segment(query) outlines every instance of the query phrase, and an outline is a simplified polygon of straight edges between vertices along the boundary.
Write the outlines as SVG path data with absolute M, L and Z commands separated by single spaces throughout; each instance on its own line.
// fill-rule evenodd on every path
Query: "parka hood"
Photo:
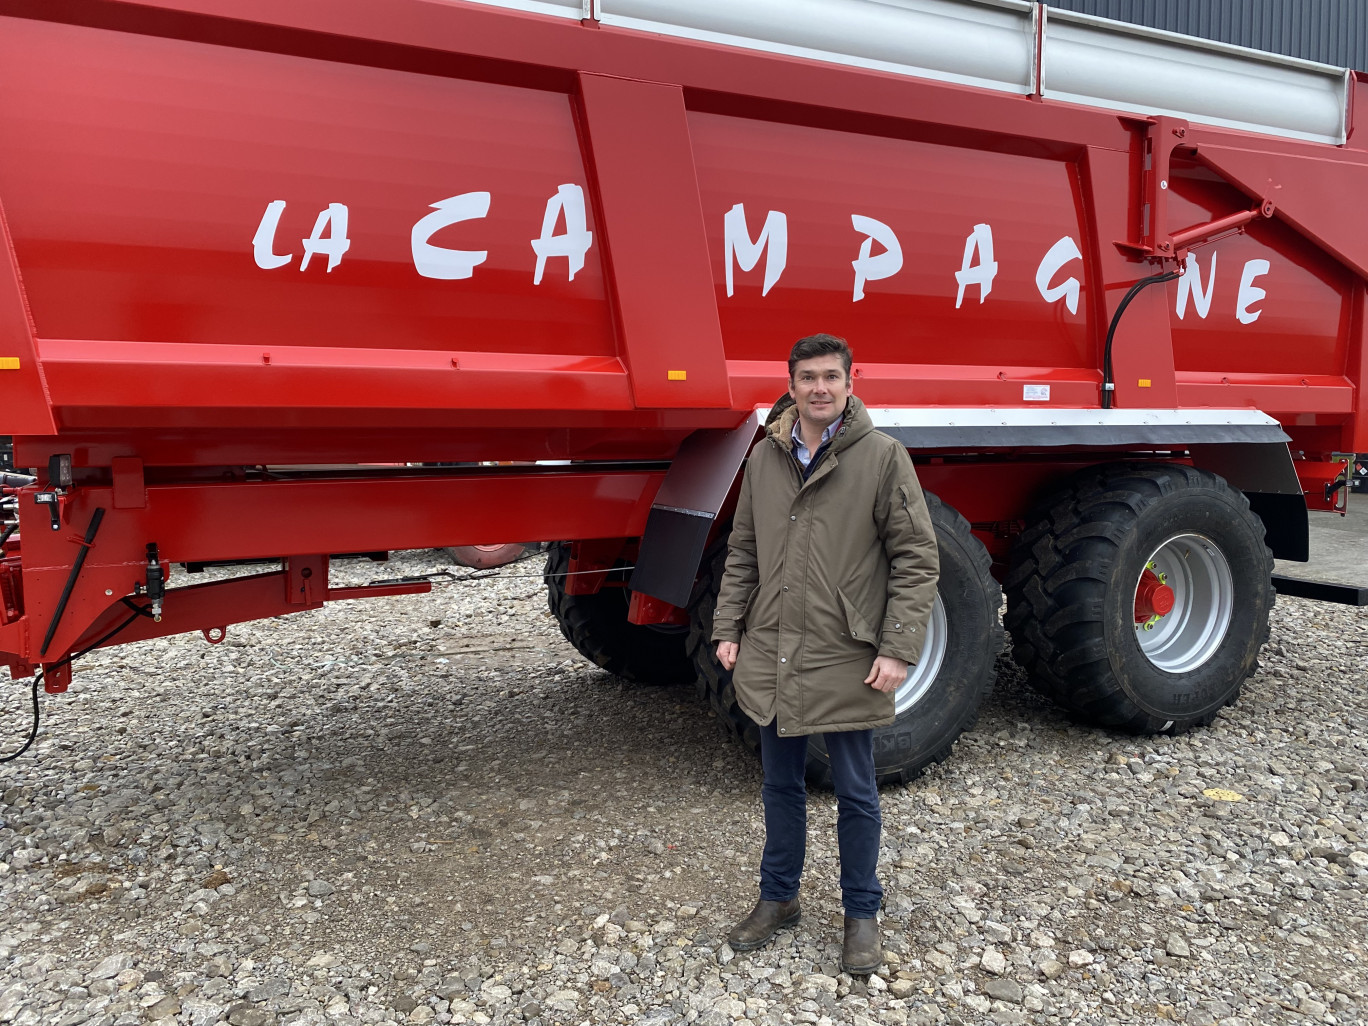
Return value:
M 848 396 L 841 427 L 830 442 L 831 452 L 838 453 L 875 430 L 873 423 L 862 401 L 852 394 Z M 792 452 L 792 432 L 799 415 L 797 405 L 790 405 L 767 428 L 767 436 L 787 452 Z

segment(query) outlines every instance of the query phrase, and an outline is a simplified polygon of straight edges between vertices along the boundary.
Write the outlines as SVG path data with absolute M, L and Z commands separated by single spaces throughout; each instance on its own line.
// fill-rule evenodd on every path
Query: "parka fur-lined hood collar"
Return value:
M 851 445 L 875 429 L 871 419 L 862 401 L 852 394 L 848 396 L 841 427 L 831 441 L 831 452 L 835 453 Z M 793 447 L 792 432 L 798 417 L 798 410 L 795 403 L 786 408 L 769 424 L 766 435 L 786 452 L 791 452 Z

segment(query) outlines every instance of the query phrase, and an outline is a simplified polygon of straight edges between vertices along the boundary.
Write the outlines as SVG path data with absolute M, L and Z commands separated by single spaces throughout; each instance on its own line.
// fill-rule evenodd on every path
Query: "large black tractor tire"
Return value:
M 1264 542 L 1264 528 L 1243 494 L 1214 474 L 1181 464 L 1129 463 L 1093 468 L 1077 475 L 1033 513 L 1015 547 L 1007 582 L 1007 625 L 1014 641 L 1013 655 L 1038 690 L 1085 723 L 1131 733 L 1176 732 L 1212 722 L 1219 710 L 1237 698 L 1244 680 L 1258 668 L 1257 656 L 1269 633 L 1269 614 L 1275 598 L 1271 580 L 1274 558 Z M 1156 576 L 1173 592 L 1173 609 L 1160 616 L 1143 597 Z
M 928 492 L 926 500 L 938 541 L 941 573 L 936 610 L 928 627 L 923 658 L 898 693 L 898 719 L 891 725 L 874 731 L 875 762 L 879 783 L 907 782 L 947 756 L 960 735 L 974 726 L 981 703 L 991 691 L 996 658 L 1002 649 L 1003 635 L 999 620 L 1001 590 L 990 574 L 990 557 L 963 517 Z M 689 650 L 697 667 L 699 694 L 710 703 L 726 728 L 756 753 L 759 748 L 759 729 L 738 706 L 730 674 L 717 662 L 711 636 L 717 595 L 725 564 L 727 545 L 724 536 L 708 550 L 692 600 Z M 830 762 L 821 735 L 813 735 L 809 742 L 806 779 L 815 786 L 830 786 Z
M 548 548 L 546 568 L 549 607 L 568 642 L 594 664 L 624 679 L 639 683 L 670 684 L 688 683 L 694 680 L 695 670 L 686 648 L 687 629 L 632 624 L 627 619 L 630 592 L 624 587 L 606 587 L 593 595 L 571 595 L 566 593 L 566 574 L 569 568 L 570 545 L 558 542 Z

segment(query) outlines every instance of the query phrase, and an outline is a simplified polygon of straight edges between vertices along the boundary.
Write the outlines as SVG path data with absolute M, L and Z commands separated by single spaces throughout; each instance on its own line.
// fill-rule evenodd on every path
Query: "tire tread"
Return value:
M 1038 691 L 1087 723 L 1135 733 L 1176 732 L 1213 721 L 1220 707 L 1195 716 L 1163 721 L 1140 708 L 1124 693 L 1112 674 L 1102 620 L 1107 583 L 1122 554 L 1120 549 L 1145 510 L 1160 498 L 1198 489 L 1219 494 L 1242 510 L 1262 539 L 1262 530 L 1244 495 L 1216 475 L 1181 463 L 1112 464 L 1081 472 L 1039 506 L 1015 545 L 1006 588 L 1008 606 L 1005 625 L 1013 640 L 1013 656 Z M 1270 578 L 1274 564 L 1271 550 L 1262 545 L 1265 568 Z M 1268 616 L 1262 615 L 1260 647 L 1269 635 Z M 1223 706 L 1238 697 L 1243 678 L 1227 696 Z M 1255 660 L 1246 677 L 1258 668 Z
M 562 542 L 548 548 L 545 570 L 549 608 L 567 641 L 586 658 L 597 666 L 624 679 L 636 682 L 670 684 L 687 683 L 694 679 L 694 666 L 688 655 L 683 633 L 666 633 L 630 623 L 605 601 L 602 592 L 594 595 L 569 595 L 564 587 L 570 560 L 570 546 Z

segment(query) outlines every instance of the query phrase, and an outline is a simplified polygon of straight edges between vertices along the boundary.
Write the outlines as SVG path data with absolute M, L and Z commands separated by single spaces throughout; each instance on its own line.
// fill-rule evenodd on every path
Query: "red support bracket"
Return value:
M 45 694 L 64 694 L 68 689 L 72 679 L 72 664 L 67 661 L 43 666 L 43 686 Z
M 687 626 L 690 621 L 688 611 L 642 592 L 631 592 L 627 619 L 631 623 L 641 625 L 658 625 Z
M 320 555 L 290 557 L 286 562 L 287 585 L 286 590 L 286 601 L 292 605 L 311 607 L 321 605 L 328 590 L 328 557 Z
M 0 558 L 0 625 L 14 623 L 22 617 L 24 608 L 23 601 L 23 591 L 22 568 L 19 558 Z
M 1140 244 L 1130 246 L 1141 251 L 1147 256 L 1163 259 L 1176 259 L 1173 242 L 1168 233 L 1168 195 L 1172 158 L 1175 150 L 1186 144 L 1188 125 L 1185 120 L 1161 116 L 1153 119 L 1147 129 L 1144 140 L 1141 175 Z
M 1330 459 L 1293 461 L 1308 510 L 1345 513 L 1353 460 L 1351 456 L 1344 454 L 1333 454 Z
M 34 665 L 20 660 L 11 660 L 7 662 L 0 663 L 0 666 L 6 666 L 10 672 L 11 679 L 16 681 L 33 677 L 38 668 Z
M 1266 199 L 1253 209 L 1237 212 L 1204 224 L 1196 225 L 1173 234 L 1171 241 L 1175 259 L 1181 262 L 1185 259 L 1189 248 L 1213 241 L 1218 237 L 1234 231 L 1241 231 L 1244 226 L 1257 219 L 1272 218 L 1276 208 L 1271 200 Z
M 614 565 L 622 555 L 626 543 L 624 539 L 600 539 L 573 543 L 565 583 L 565 594 L 570 595 L 595 595 L 603 588 Z
M 1174 154 L 1183 149 L 1195 157 L 1198 147 L 1188 139 L 1188 123 L 1182 119 L 1160 116 L 1149 120 L 1145 134 L 1141 172 L 1139 242 L 1116 242 L 1119 248 L 1159 261 L 1174 261 L 1180 265 L 1185 261 L 1189 250 L 1195 246 L 1208 243 L 1228 233 L 1242 231 L 1245 226 L 1256 219 L 1272 217 L 1276 209 L 1272 200 L 1264 196 L 1255 207 L 1174 232 L 1169 231 L 1168 201 Z
M 227 579 L 166 591 L 161 621 L 143 617 L 136 619 L 110 641 L 109 645 L 196 631 L 202 631 L 210 643 L 222 641 L 228 625 L 322 607 L 323 602 L 428 593 L 432 584 L 425 580 L 331 589 L 327 587 L 325 556 L 293 557 L 288 570 Z M 87 630 L 72 650 L 77 651 L 105 634 L 127 617 L 128 609 L 121 603 L 115 603 Z

